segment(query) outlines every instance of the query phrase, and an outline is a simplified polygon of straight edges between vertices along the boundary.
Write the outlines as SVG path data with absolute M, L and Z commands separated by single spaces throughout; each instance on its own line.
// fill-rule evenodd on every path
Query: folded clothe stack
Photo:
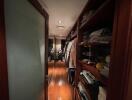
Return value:
M 91 43 L 106 43 L 107 44 L 108 42 L 109 44 L 112 39 L 111 33 L 109 29 L 107 28 L 103 28 L 101 29 L 100 29 L 91 33 L 89 36 L 89 38 L 88 42 Z
M 90 60 L 87 59 L 83 59 L 82 61 L 86 63 Z
M 111 36 L 105 36 L 101 37 L 103 36 L 98 37 L 96 36 L 92 36 L 94 37 L 90 38 L 88 42 L 91 43 L 99 43 L 106 44 L 111 43 L 109 42 L 113 39 L 112 38 Z
M 100 72 L 102 75 L 108 78 L 109 76 L 109 68 L 104 66 L 104 67 Z
M 95 80 L 96 81 L 95 77 L 88 71 L 84 70 L 80 73 L 81 76 L 85 78 L 88 84 L 94 84 Z
M 82 40 L 84 41 L 88 39 L 90 34 L 92 31 L 93 30 L 89 30 L 85 32 L 82 34 Z
M 99 83 L 96 79 L 89 71 L 83 70 L 80 74 L 82 77 L 83 78 L 87 81 L 87 83 L 89 86 L 89 88 L 91 95 L 92 100 L 97 100 L 98 96 L 99 84 Z
M 107 94 L 105 89 L 104 88 L 100 86 L 99 89 L 98 100 L 106 100 L 106 94 Z
M 89 100 L 87 95 L 86 92 L 86 91 L 82 85 L 80 81 L 78 84 L 79 93 L 81 97 L 81 100 Z
M 111 36 L 111 31 L 107 28 L 103 28 L 98 30 L 97 30 L 93 32 L 89 35 L 89 37 L 96 36 Z

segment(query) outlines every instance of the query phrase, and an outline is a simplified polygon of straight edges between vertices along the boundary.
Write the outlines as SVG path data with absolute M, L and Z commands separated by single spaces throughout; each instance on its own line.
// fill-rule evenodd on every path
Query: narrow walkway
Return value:
M 72 89 L 70 85 L 68 83 L 67 77 L 67 73 L 66 68 L 64 62 L 59 61 L 55 63 L 52 61 L 53 62 L 49 62 L 48 69 L 49 80 L 48 93 L 48 100 L 73 100 L 72 95 L 73 95 L 72 93 Z

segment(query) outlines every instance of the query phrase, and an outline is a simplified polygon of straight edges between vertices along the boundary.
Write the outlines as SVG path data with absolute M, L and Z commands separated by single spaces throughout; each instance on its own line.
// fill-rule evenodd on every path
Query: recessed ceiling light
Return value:
M 62 24 L 62 21 L 60 20 L 57 22 L 60 24 Z

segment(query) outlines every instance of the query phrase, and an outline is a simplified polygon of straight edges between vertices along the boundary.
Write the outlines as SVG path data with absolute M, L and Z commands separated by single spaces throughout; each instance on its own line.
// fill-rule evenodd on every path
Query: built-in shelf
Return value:
M 111 4 L 111 0 L 107 0 L 107 1 L 103 3 L 91 17 L 91 18 L 80 26 L 80 30 L 82 31 L 87 30 L 87 29 L 96 25 L 99 24 L 111 22 L 111 21 L 113 18 L 113 13 L 112 9 L 113 11 L 113 6 L 114 6 L 112 2 Z
M 80 81 L 84 86 L 87 92 L 87 96 L 88 95 L 90 100 L 96 100 L 93 98 L 95 98 L 91 91 L 92 91 L 92 86 L 89 84 L 88 84 L 86 80 L 80 76 L 79 79 Z M 97 92 L 99 91 L 94 91 Z
M 84 81 L 82 81 L 84 80 L 79 77 L 80 78 L 80 82 L 87 96 L 88 100 L 92 100 L 91 96 L 92 98 L 92 96 Z M 77 90 L 79 91 L 78 88 Z M 80 99 L 82 100 L 81 97 Z M 78 91 L 78 93 L 79 93 L 79 92 Z M 80 94 L 79 95 L 80 97 Z
M 102 45 L 110 45 L 111 43 L 111 41 L 103 42 L 90 42 L 87 40 L 84 41 L 79 44 L 81 46 L 86 46 L 84 47 L 91 45 L 91 46 Z
M 76 53 L 78 53 L 75 55 L 76 61 L 76 72 L 74 81 L 75 83 L 75 92 L 76 100 L 81 100 L 81 96 L 78 90 L 78 88 L 77 86 L 80 81 L 84 86 L 88 94 L 88 96 L 92 94 L 90 90 L 90 88 L 86 82 L 87 82 L 84 77 L 83 79 L 81 75 L 80 77 L 80 72 L 84 70 L 86 70 L 88 71 L 95 76 L 95 77 L 100 84 L 98 84 L 106 88 L 107 88 L 108 84 L 108 80 L 109 79 L 103 76 L 102 75 L 98 69 L 96 69 L 95 65 L 90 65 L 82 61 L 79 60 L 82 59 L 87 59 L 89 56 L 91 51 L 92 54 L 93 52 L 93 56 L 91 57 L 97 57 L 97 61 L 98 59 L 100 60 L 105 59 L 105 58 L 109 53 L 111 46 L 111 37 L 107 39 L 102 39 L 106 36 L 98 38 L 95 42 L 95 40 L 92 41 L 92 38 L 91 38 L 87 36 L 91 34 L 90 33 L 102 28 L 106 28 L 106 27 L 112 31 L 113 26 L 114 10 L 114 1 L 112 0 L 88 0 L 87 4 L 86 5 L 80 15 L 69 33 L 67 37 L 67 40 L 68 42 L 72 40 L 76 37 L 77 37 Z M 95 90 L 95 93 L 99 92 Z M 105 70 L 106 69 L 102 70 L 101 71 L 101 72 Z M 101 56 L 102 58 L 102 59 L 100 58 Z M 94 58 L 89 58 L 92 59 Z M 110 35 L 109 33 L 108 35 Z M 90 100 L 92 100 L 91 98 Z M 97 97 L 97 94 L 96 95 Z
M 82 61 L 78 61 L 79 65 L 80 66 L 82 70 L 86 70 L 90 72 L 94 75 L 96 79 L 100 81 L 104 86 L 107 86 L 108 84 L 108 79 L 100 74 L 100 73 L 95 67 L 95 66 L 88 65 L 88 64 Z
M 78 89 L 76 88 L 74 88 L 75 96 L 74 95 L 75 100 L 81 100 Z

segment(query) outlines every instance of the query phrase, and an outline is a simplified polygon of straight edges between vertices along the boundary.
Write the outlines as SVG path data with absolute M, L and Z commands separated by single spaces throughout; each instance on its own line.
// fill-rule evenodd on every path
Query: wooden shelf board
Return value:
M 95 46 L 100 45 L 110 45 L 111 43 L 112 42 L 106 43 L 92 42 L 94 43 L 87 43 L 87 45 Z M 84 42 L 79 44 L 79 46 L 85 46 L 85 43 L 89 40 L 84 41 Z
M 106 2 L 101 5 L 101 6 L 95 13 L 86 23 L 81 26 L 80 27 L 81 32 L 82 31 L 86 30 L 86 29 L 96 25 L 99 23 L 102 23 L 111 22 L 111 21 L 113 18 L 113 8 L 112 10 L 113 6 L 113 3 L 109 0 L 106 1 Z
M 81 100 L 79 93 L 76 87 L 74 88 L 75 92 L 75 100 Z
M 84 81 L 79 77 L 79 79 L 81 83 L 83 88 L 85 89 L 87 97 L 88 97 L 88 100 L 92 100 L 91 97 L 93 95 L 91 95 L 89 90 L 87 86 L 86 88 L 86 85 Z

